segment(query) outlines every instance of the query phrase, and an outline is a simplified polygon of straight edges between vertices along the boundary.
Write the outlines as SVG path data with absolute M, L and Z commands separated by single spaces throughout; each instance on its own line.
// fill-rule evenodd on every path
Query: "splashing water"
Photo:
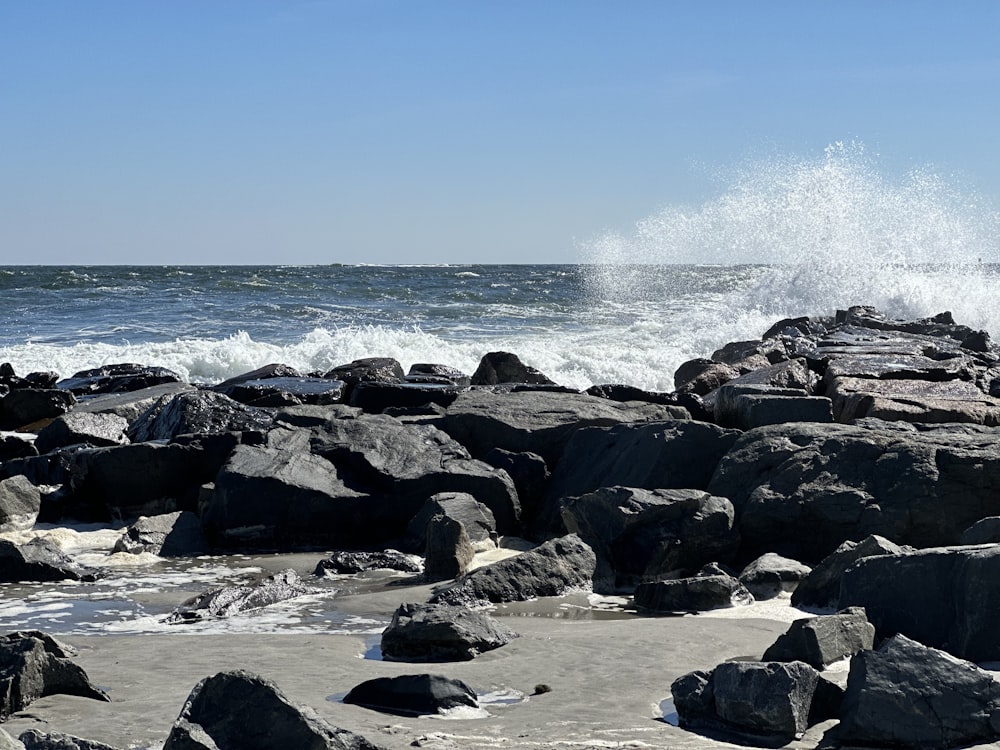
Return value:
M 959 322 L 1000 333 L 1000 306 L 994 302 L 998 268 L 988 264 L 1000 261 L 1000 213 L 975 194 L 964 191 L 930 169 L 917 169 L 894 181 L 884 177 L 860 143 L 834 143 L 819 158 L 774 160 L 742 170 L 724 194 L 695 208 L 672 206 L 637 223 L 633 236 L 608 235 L 591 244 L 589 254 L 596 265 L 590 287 L 599 298 L 610 300 L 650 299 L 650 271 L 622 270 L 628 264 L 668 265 L 689 263 L 768 264 L 746 276 L 753 281 L 723 295 L 717 303 L 724 315 L 690 322 L 757 336 L 764 321 L 790 315 L 825 314 L 855 304 L 871 304 L 896 317 L 922 317 L 951 309 Z M 672 274 L 673 270 L 661 267 L 656 274 Z

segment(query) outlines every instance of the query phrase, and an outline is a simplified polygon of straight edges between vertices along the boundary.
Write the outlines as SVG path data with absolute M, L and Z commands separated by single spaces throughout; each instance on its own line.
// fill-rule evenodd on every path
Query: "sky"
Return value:
M 816 155 L 834 141 L 860 141 L 889 175 L 928 165 L 995 205 L 1000 197 L 1000 2 L 706 0 L 702 2 L 548 0 L 0 0 L 0 264 L 119 264 L 577 262 L 595 237 L 625 230 L 667 205 L 696 205 L 723 190 L 718 175 L 741 163 L 775 154 Z

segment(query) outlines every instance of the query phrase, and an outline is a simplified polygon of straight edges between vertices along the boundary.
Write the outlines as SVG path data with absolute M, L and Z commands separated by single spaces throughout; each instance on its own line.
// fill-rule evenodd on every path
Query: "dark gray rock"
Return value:
M 463 386 L 471 385 L 471 377 L 455 368 L 446 365 L 429 363 L 415 363 L 410 367 L 406 377 L 407 382 L 447 382 L 454 385 Z
M 112 746 L 99 742 L 76 737 L 72 735 L 56 732 L 44 733 L 35 729 L 30 729 L 19 735 L 19 740 L 26 750 L 118 750 Z
M 1000 686 L 991 675 L 971 664 L 897 634 L 875 650 L 862 652 L 852 659 L 837 735 L 841 744 L 899 748 L 954 748 L 997 739 L 1000 726 Z
M 491 602 L 496 603 L 526 600 L 544 596 L 560 596 L 574 590 L 590 590 L 597 561 L 593 552 L 577 535 L 569 535 L 546 542 L 534 549 L 475 570 L 436 592 L 431 602 L 457 605 L 478 606 Z
M 504 646 L 519 635 L 486 613 L 462 607 L 439 604 L 403 604 L 396 610 L 389 625 L 381 635 L 381 648 L 383 659 L 392 661 L 423 662 L 465 661 L 473 659 L 480 654 Z
M 66 652 L 57 642 L 33 632 L 20 632 L 0 636 L 0 720 L 4 720 L 43 696 L 65 694 L 105 701 L 110 700 L 106 693 L 93 685 L 84 670 L 70 660 Z
M 793 621 L 786 632 L 780 636 L 763 654 L 762 660 L 786 662 L 799 661 L 807 663 L 817 669 L 822 669 L 844 658 L 873 647 L 875 628 L 868 621 L 864 610 L 860 608 L 849 608 L 838 613 Z
M 389 408 L 411 408 L 435 405 L 446 408 L 467 388 L 450 384 L 416 383 L 410 381 L 401 383 L 360 382 L 351 390 L 350 404 L 368 413 L 380 413 Z
M 886 538 L 871 534 L 860 542 L 846 541 L 816 565 L 798 585 L 792 594 L 791 605 L 802 608 L 831 608 L 836 606 L 840 595 L 841 579 L 848 568 L 864 557 L 897 554 L 912 548 L 898 546 Z
M 674 384 L 677 391 L 704 395 L 717 389 L 727 382 L 739 376 L 739 371 L 732 366 L 711 360 L 699 358 L 685 362 L 677 370 L 674 375 Z
M 281 363 L 272 363 L 250 371 L 230 378 L 214 386 L 213 390 L 226 393 L 229 388 L 251 381 L 260 381 L 269 379 L 294 378 L 302 378 L 304 374 L 292 367 Z
M 513 452 L 498 448 L 494 448 L 481 457 L 484 462 L 498 469 L 505 471 L 514 483 L 521 506 L 523 526 L 531 530 L 541 510 L 550 477 L 550 472 L 544 459 L 536 453 L 528 452 Z
M 344 385 L 342 381 L 320 378 L 294 377 L 269 377 L 265 378 L 248 380 L 224 387 L 217 385 L 214 389 L 238 402 L 255 407 L 274 407 L 306 404 L 313 405 L 327 405 L 342 402 L 344 395 Z
M 738 550 L 739 536 L 733 527 L 734 513 L 730 501 L 696 490 L 647 490 L 624 487 L 608 487 L 564 502 L 562 512 L 566 528 L 587 543 L 597 555 L 596 590 L 608 593 L 619 589 L 631 591 L 639 581 L 661 578 L 671 573 L 691 573 L 714 560 L 728 560 Z
M 523 363 L 516 354 L 500 351 L 487 353 L 481 360 L 470 381 L 472 385 L 492 385 L 513 383 L 520 384 L 554 384 L 554 382 L 538 370 Z
M 456 520 L 464 527 L 469 541 L 475 551 L 483 551 L 496 548 L 498 540 L 495 518 L 489 508 L 478 501 L 470 494 L 457 492 L 437 493 L 429 499 L 409 523 L 406 534 L 408 549 L 422 552 L 426 545 L 428 526 L 432 518 L 439 515 L 447 516 Z
M 972 545 L 1000 543 L 1000 516 L 992 516 L 979 520 L 963 532 L 960 538 L 959 543 L 963 545 Z
M 436 714 L 446 710 L 462 706 L 478 708 L 477 694 L 462 681 L 438 675 L 418 674 L 376 678 L 355 686 L 343 699 L 345 703 L 357 704 L 378 711 L 406 715 L 423 715 Z
M 183 393 L 194 392 L 196 387 L 175 381 L 135 391 L 120 393 L 103 394 L 89 397 L 73 406 L 73 413 L 115 414 L 126 419 L 130 426 L 159 401 L 163 399 L 168 399 Z
M 31 529 L 34 525 L 41 507 L 41 494 L 38 488 L 24 476 L 19 475 L 0 480 L 0 532 Z
M 12 459 L 37 456 L 39 451 L 34 447 L 33 435 L 29 434 L 11 434 L 0 435 L 0 464 Z
M 55 418 L 67 412 L 77 401 L 71 392 L 57 389 L 45 389 L 23 388 L 11 392 L 0 398 L 0 430 L 18 430 Z
M 46 453 L 59 448 L 79 444 L 87 444 L 95 447 L 120 445 L 128 442 L 125 432 L 130 424 L 126 419 L 115 414 L 80 412 L 74 410 L 57 418 L 39 432 L 34 445 L 40 453 Z
M 806 395 L 804 392 L 761 385 L 741 385 L 737 379 L 726 384 L 717 391 L 714 401 L 714 419 L 720 425 L 747 430 L 767 425 L 795 422 L 806 422 L 829 423 L 833 421 L 832 403 L 830 398 Z
M 748 564 L 739 575 L 739 580 L 753 595 L 756 600 L 764 600 L 773 598 L 784 592 L 793 591 L 803 579 L 807 577 L 811 571 L 810 567 L 798 561 L 783 557 L 774 553 L 767 553 Z
M 378 746 L 351 732 L 335 727 L 292 703 L 272 681 L 245 671 L 219 672 L 199 682 L 191 692 L 164 745 L 163 750 L 274 750 L 278 748 L 307 748 L 311 750 L 380 750 Z
M 474 551 L 464 525 L 455 518 L 443 514 L 434 516 L 427 525 L 425 555 L 424 576 L 427 581 L 439 581 L 458 578 L 466 573 L 474 556 Z
M 188 511 L 179 511 L 172 513 L 149 517 L 140 517 L 135 523 L 128 527 L 122 537 L 117 541 L 113 551 L 135 554 L 147 552 L 164 557 L 192 557 L 208 554 L 209 548 L 200 520 L 195 513 Z
M 19 546 L 7 540 L 0 540 L 0 582 L 12 582 L 35 581 L 41 582 L 71 580 L 78 581 L 95 581 L 95 573 L 75 563 L 61 551 L 59 547 L 49 540 L 39 537 Z
M 59 381 L 57 387 L 80 396 L 87 395 L 132 392 L 163 384 L 180 382 L 181 378 L 178 374 L 162 367 L 153 367 L 130 363 L 107 365 L 77 372 L 70 378 Z
M 313 592 L 311 588 L 303 584 L 294 571 L 289 569 L 284 572 L 260 577 L 247 584 L 226 586 L 208 591 L 193 598 L 173 611 L 164 621 L 170 624 L 187 624 L 209 619 L 221 619 L 242 613 L 257 610 L 284 601 Z
M 640 583 L 636 588 L 633 599 L 634 606 L 641 614 L 654 615 L 685 613 L 748 605 L 753 603 L 753 597 L 737 579 L 727 574 L 710 574 L 684 578 Z
M 271 414 L 261 409 L 241 404 L 222 394 L 211 391 L 194 391 L 160 399 L 132 424 L 127 435 L 134 443 L 156 440 L 171 440 L 182 434 L 211 434 L 252 430 L 267 430 L 274 420 Z
M 324 374 L 325 378 L 342 380 L 351 388 L 361 382 L 401 382 L 405 377 L 400 363 L 396 359 L 375 357 L 355 360 L 350 363 L 336 367 Z
M 924 547 L 955 544 L 968 525 L 986 516 L 1000 514 L 1000 497 L 993 478 L 1000 474 L 1000 432 L 940 429 L 908 432 L 893 428 L 878 429 L 874 421 L 864 426 L 791 424 L 764 427 L 746 432 L 720 462 L 707 491 L 730 499 L 735 507 L 745 551 L 750 555 L 770 551 L 809 562 L 827 555 L 845 540 L 880 534 L 898 543 Z
M 412 556 L 395 550 L 388 549 L 383 551 L 370 552 L 366 551 L 342 551 L 334 552 L 330 557 L 319 562 L 314 572 L 316 576 L 335 575 L 349 575 L 371 570 L 385 569 L 411 573 L 419 573 L 423 570 L 420 562 Z
M 466 447 L 474 457 L 481 458 L 495 447 L 515 453 L 528 451 L 541 456 L 550 467 L 554 466 L 571 436 L 582 427 L 615 425 L 624 422 L 642 422 L 687 418 L 688 412 L 680 407 L 630 402 L 620 403 L 584 394 L 537 391 L 519 391 L 504 393 L 475 389 L 459 395 L 438 425 L 453 438 Z
M 728 430 L 706 423 L 682 420 L 641 424 L 625 424 L 608 427 L 590 427 L 577 431 L 569 441 L 550 482 L 548 502 L 557 510 L 563 498 L 580 496 L 603 487 L 619 486 L 650 489 L 706 489 L 720 460 L 734 444 L 740 432 Z

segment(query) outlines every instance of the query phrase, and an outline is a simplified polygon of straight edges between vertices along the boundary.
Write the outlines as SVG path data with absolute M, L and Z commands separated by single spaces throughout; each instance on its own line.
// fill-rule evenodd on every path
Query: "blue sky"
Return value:
M 889 176 L 926 164 L 997 205 L 1000 199 L 1000 2 L 745 2 L 642 2 L 296 0 L 0 0 L 0 263 L 91 263 L 572 262 L 581 259 L 581 247 L 608 230 L 623 231 L 666 205 L 697 204 L 725 189 L 716 176 L 741 163 L 775 154 L 817 155 L 834 140 L 861 140 Z

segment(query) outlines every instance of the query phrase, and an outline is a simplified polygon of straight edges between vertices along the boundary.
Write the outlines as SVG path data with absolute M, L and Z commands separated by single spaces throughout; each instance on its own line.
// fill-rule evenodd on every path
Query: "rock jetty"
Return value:
M 664 680 L 661 700 L 671 696 L 679 728 L 701 736 L 750 746 L 855 746 L 945 748 L 1000 741 L 1000 688 L 981 664 L 1000 660 L 1000 522 L 1000 349 L 987 334 L 956 323 L 948 312 L 919 320 L 895 320 L 870 307 L 853 307 L 833 315 L 779 320 L 759 340 L 734 342 L 678 368 L 671 393 L 647 392 L 625 384 L 601 384 L 581 393 L 558 385 L 510 352 L 490 352 L 471 376 L 443 364 L 415 364 L 406 375 L 397 361 L 376 356 L 310 374 L 274 363 L 211 387 L 190 385 L 162 367 L 122 363 L 70 375 L 17 372 L 0 365 L 0 532 L 0 581 L 92 581 L 101 571 L 86 569 L 43 540 L 24 541 L 34 524 L 115 523 L 123 527 L 118 552 L 175 556 L 316 552 L 317 574 L 351 575 L 386 566 L 406 570 L 414 589 L 402 589 L 382 645 L 388 660 L 451 663 L 487 660 L 502 672 L 504 653 L 525 639 L 485 613 L 491 607 L 582 592 L 619 597 L 632 617 L 651 618 L 776 601 L 807 615 L 758 655 L 708 664 Z M 292 704 L 268 678 L 237 670 L 204 678 L 195 688 L 166 741 L 166 748 L 283 746 L 378 747 L 370 740 L 328 724 Z M 54 691 L 105 699 L 55 642 L 41 633 L 0 635 L 9 654 L 7 715 Z M 356 686 L 348 703 L 405 713 L 478 703 L 474 690 L 455 677 L 393 674 Z M 290 572 L 252 584 L 210 591 L 174 612 L 176 623 L 216 618 L 310 593 L 310 587 Z M 529 549 L 483 566 L 473 563 L 516 537 Z M 248 705 L 255 705 L 252 722 L 233 718 Z M 32 683 L 17 676 L 34 659 Z

